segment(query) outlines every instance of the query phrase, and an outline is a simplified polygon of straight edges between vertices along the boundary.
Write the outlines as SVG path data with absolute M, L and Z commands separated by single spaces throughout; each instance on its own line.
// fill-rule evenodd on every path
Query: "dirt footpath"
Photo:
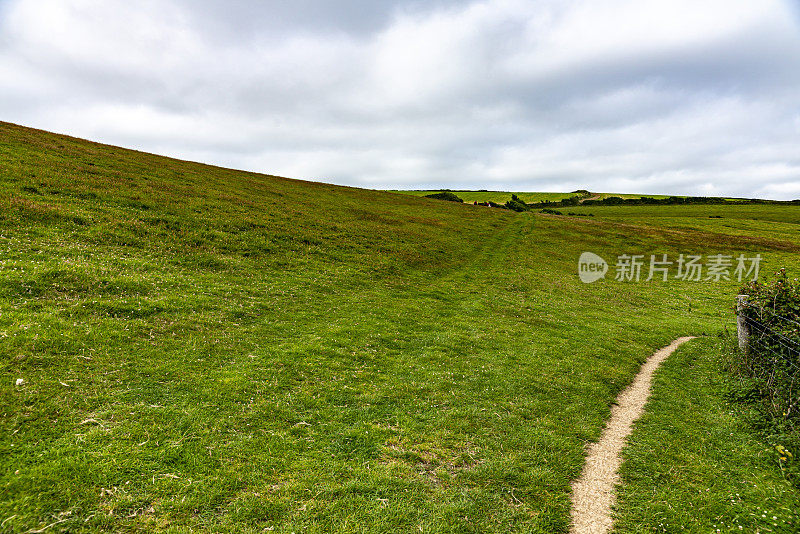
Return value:
M 621 452 L 636 420 L 641 416 L 650 393 L 652 379 L 655 371 L 677 347 L 694 337 L 681 337 L 651 355 L 643 365 L 630 386 L 620 393 L 611 411 L 611 416 L 598 442 L 590 445 L 587 450 L 587 459 L 581 477 L 572 484 L 572 523 L 570 532 L 574 534 L 600 534 L 608 532 L 612 528 L 611 509 L 614 499 L 614 487 L 619 481 L 619 468 L 622 462 Z

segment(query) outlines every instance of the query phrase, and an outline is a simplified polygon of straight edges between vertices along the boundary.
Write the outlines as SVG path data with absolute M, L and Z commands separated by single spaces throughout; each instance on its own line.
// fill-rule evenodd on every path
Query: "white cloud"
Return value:
M 352 0 L 332 12 L 323 1 L 299 0 L 292 7 L 215 1 L 12 0 L 0 6 L 0 119 L 161 153 L 288 176 L 364 186 L 457 187 L 571 190 L 577 187 L 635 192 L 797 196 L 800 135 L 800 27 L 788 1 L 654 0 L 595 2 L 588 0 L 507 0 L 373 3 Z

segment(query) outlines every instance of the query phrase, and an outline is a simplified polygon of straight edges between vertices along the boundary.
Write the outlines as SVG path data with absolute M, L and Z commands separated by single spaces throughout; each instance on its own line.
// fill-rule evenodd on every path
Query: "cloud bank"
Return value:
M 386 1 L 294 1 L 290 3 L 198 0 L 0 0 L 0 119 L 182 158 L 281 175 L 372 188 L 470 188 L 520 190 L 576 190 L 800 198 L 800 19 L 795 5 L 780 0 L 649 0 L 596 2 L 587 0 Z

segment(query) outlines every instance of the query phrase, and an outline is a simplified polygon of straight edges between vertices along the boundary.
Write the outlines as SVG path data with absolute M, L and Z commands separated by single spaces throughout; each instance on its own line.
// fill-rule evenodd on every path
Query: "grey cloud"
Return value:
M 340 0 L 336 2 L 313 0 L 303 0 L 254 2 L 249 0 L 190 0 L 179 0 L 195 22 L 205 30 L 224 40 L 240 40 L 242 36 L 267 41 L 296 33 L 312 34 L 321 33 L 331 34 L 342 33 L 357 35 L 365 35 L 377 32 L 386 27 L 397 13 L 427 11 L 440 9 L 457 3 L 457 0 L 393 0 Z

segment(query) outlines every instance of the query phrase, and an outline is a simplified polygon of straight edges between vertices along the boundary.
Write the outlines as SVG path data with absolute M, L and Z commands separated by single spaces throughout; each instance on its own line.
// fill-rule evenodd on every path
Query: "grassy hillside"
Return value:
M 652 351 L 680 335 L 715 333 L 732 320 L 730 308 L 736 282 L 580 282 L 575 272 L 578 255 L 588 249 L 610 259 L 621 253 L 762 253 L 766 269 L 797 268 L 799 244 L 778 232 L 766 238 L 723 233 L 702 225 L 690 231 L 666 231 L 640 220 L 635 227 L 616 220 L 539 216 L 247 173 L 169 159 L 0 123 L 0 433 L 0 530 L 63 529 L 72 531 L 173 529 L 242 532 L 388 532 L 566 532 L 570 482 L 581 472 L 584 443 L 597 438 L 614 399 Z

